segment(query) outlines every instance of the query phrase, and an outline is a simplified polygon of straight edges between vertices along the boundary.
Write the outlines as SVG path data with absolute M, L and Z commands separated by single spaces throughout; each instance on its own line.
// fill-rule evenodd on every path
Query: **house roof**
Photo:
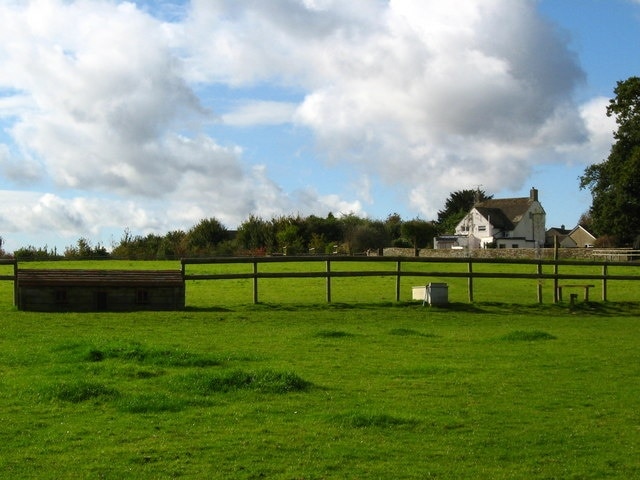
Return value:
M 479 206 L 475 206 L 476 210 L 484 217 L 495 227 L 504 230 L 514 230 L 514 223 L 510 219 L 505 213 L 504 211 L 499 208 L 492 208 Z
M 482 202 L 475 205 L 475 209 L 488 220 L 495 227 L 505 230 L 513 230 L 523 217 L 535 200 L 529 197 L 523 197 L 519 198 L 493 199 Z
M 552 236 L 550 235 L 559 236 L 565 236 L 569 234 L 572 230 L 560 227 L 551 227 L 546 232 L 547 236 Z

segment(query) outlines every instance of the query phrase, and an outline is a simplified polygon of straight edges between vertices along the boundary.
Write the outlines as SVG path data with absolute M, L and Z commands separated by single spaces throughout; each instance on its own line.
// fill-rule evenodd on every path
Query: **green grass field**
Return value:
M 376 277 L 335 282 L 333 304 L 325 305 L 323 280 L 274 280 L 261 287 L 262 304 L 252 305 L 250 281 L 188 282 L 185 312 L 42 314 L 14 310 L 10 282 L 0 283 L 0 478 L 105 478 L 362 479 L 366 478 L 511 479 L 563 479 L 640 478 L 640 303 L 632 298 L 638 287 L 610 286 L 620 301 L 567 304 L 535 303 L 535 285 L 514 285 L 505 299 L 505 288 L 489 280 L 473 305 L 449 278 L 452 304 L 447 308 L 430 308 L 409 300 L 411 280 L 403 288 L 403 302 L 393 302 L 394 278 Z M 129 268 L 180 268 L 176 263 L 130 264 Z M 109 262 L 105 268 L 122 268 L 126 264 Z

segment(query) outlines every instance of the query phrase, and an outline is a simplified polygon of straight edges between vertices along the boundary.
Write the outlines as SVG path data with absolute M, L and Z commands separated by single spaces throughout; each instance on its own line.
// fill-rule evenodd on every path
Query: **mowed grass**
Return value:
M 186 311 L 77 314 L 42 314 L 15 311 L 5 281 L 0 296 L 0 470 L 3 478 L 152 478 L 325 479 L 402 478 L 475 479 L 550 478 L 587 479 L 640 477 L 640 302 L 632 301 L 537 305 L 526 287 L 509 301 L 488 299 L 471 304 L 455 297 L 448 308 L 422 307 L 420 302 L 392 302 L 395 280 L 375 278 L 336 280 L 334 287 L 340 301 L 325 305 L 322 280 L 273 280 L 277 288 L 260 287 L 267 301 L 251 305 L 251 284 L 228 282 L 189 282 Z M 389 297 L 373 297 L 389 290 Z M 343 291 L 342 280 L 352 281 Z

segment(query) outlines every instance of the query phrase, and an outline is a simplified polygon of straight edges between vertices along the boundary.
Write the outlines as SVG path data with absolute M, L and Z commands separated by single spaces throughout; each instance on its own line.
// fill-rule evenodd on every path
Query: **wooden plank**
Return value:
M 174 270 L 159 270 L 155 271 L 139 270 L 83 270 L 61 269 L 26 269 L 17 271 L 17 287 L 30 286 L 113 286 L 117 285 L 146 287 L 163 286 L 181 286 L 183 282 L 183 277 L 180 271 Z

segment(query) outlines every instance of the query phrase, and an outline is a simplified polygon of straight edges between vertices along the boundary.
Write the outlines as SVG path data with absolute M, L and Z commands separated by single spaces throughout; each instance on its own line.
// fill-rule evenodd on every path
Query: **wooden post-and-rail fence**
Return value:
M 601 299 L 607 301 L 607 282 L 617 280 L 640 280 L 640 268 L 637 275 L 615 275 L 609 274 L 608 266 L 640 266 L 639 262 L 621 262 L 565 260 L 519 259 L 452 258 L 364 256 L 276 256 L 272 257 L 239 257 L 191 258 L 181 260 L 184 280 L 210 280 L 253 279 L 253 303 L 259 303 L 259 279 L 290 278 L 324 278 L 326 282 L 326 302 L 331 303 L 331 282 L 333 278 L 383 276 L 395 276 L 395 300 L 400 302 L 401 277 L 467 278 L 468 302 L 474 302 L 474 279 L 479 278 L 506 279 L 528 279 L 537 281 L 537 301 L 542 304 L 542 280 L 552 280 L 554 285 L 554 302 L 558 302 L 562 287 L 559 282 L 567 280 L 585 282 L 601 281 Z M 259 264 L 280 263 L 287 262 L 323 262 L 325 266 L 324 271 L 285 272 L 268 272 L 259 270 Z M 187 273 L 186 266 L 198 264 L 253 264 L 252 273 Z M 375 270 L 341 271 L 332 269 L 332 265 L 341 262 L 395 263 L 395 270 Z M 482 272 L 474 270 L 474 266 L 480 264 L 507 265 L 530 265 L 535 268 L 535 273 L 499 272 Z M 463 264 L 467 266 L 466 271 L 446 271 L 434 269 L 416 270 L 407 267 L 416 264 Z M 560 266 L 601 267 L 601 274 L 560 273 Z M 583 287 L 587 297 L 589 288 L 595 286 L 588 284 L 571 284 L 566 286 Z M 544 273 L 544 266 L 553 267 L 553 273 Z
M 251 279 L 253 283 L 253 303 L 259 303 L 259 279 L 296 278 L 324 278 L 326 285 L 326 300 L 329 304 L 332 300 L 332 282 L 333 278 L 388 276 L 395 277 L 395 300 L 400 302 L 401 282 L 402 277 L 467 278 L 468 302 L 474 302 L 474 279 L 484 278 L 501 279 L 523 279 L 536 280 L 537 300 L 542 304 L 542 280 L 553 280 L 554 303 L 560 301 L 563 287 L 572 287 L 585 288 L 585 299 L 593 282 L 601 282 L 601 301 L 607 301 L 607 282 L 620 280 L 631 281 L 640 280 L 640 263 L 635 261 L 600 261 L 521 259 L 455 258 L 367 256 L 348 256 L 329 255 L 323 256 L 226 257 L 206 258 L 189 258 L 181 260 L 182 277 L 185 281 L 194 280 L 212 280 Z M 245 273 L 187 273 L 187 266 L 199 264 L 252 264 L 252 271 Z M 282 271 L 276 272 L 260 271 L 259 264 L 295 263 L 320 262 L 324 263 L 324 271 Z M 393 263 L 395 268 L 348 271 L 332 269 L 332 265 L 346 262 L 387 263 Z M 534 272 L 529 273 L 496 271 L 477 271 L 473 266 L 487 264 L 498 266 L 521 265 L 531 265 Z M 16 305 L 17 288 L 15 288 L 19 268 L 16 259 L 0 259 L 0 265 L 13 265 L 13 275 L 0 275 L 0 281 L 14 281 L 14 301 Z M 561 272 L 561 268 L 567 266 L 590 267 L 599 267 L 601 274 L 587 273 Z M 611 274 L 609 267 L 629 267 L 638 268 L 638 274 L 630 275 Z M 436 268 L 438 264 L 466 264 L 466 271 L 448 271 Z M 420 263 L 422 270 L 410 268 Z M 560 282 L 572 281 L 570 285 L 560 285 Z M 429 265 L 434 267 L 425 269 L 424 265 Z

